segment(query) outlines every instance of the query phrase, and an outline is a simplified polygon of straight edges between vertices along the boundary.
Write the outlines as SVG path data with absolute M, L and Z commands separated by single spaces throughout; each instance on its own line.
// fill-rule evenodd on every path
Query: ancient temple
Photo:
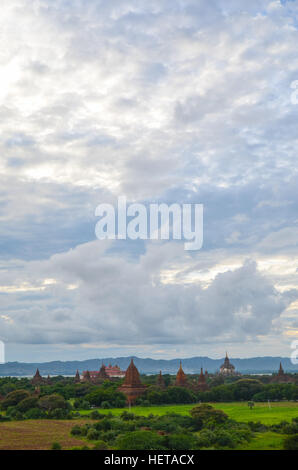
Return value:
M 31 381 L 31 384 L 36 385 L 44 384 L 45 382 L 45 381 L 42 376 L 41 377 L 38 367 L 34 376 Z
M 89 382 L 93 381 L 91 379 L 90 373 L 87 369 L 87 371 L 84 371 L 83 376 L 83 381 L 85 382 Z
M 134 364 L 133 360 L 132 358 L 129 366 L 126 371 L 125 378 L 123 384 L 117 389 L 127 396 L 127 401 L 130 405 L 132 403 L 140 396 L 146 391 L 146 386 L 142 384 L 140 378 L 138 370 Z
M 197 390 L 198 390 L 203 392 L 208 390 L 209 388 L 206 380 L 208 376 L 208 375 L 206 370 L 204 374 L 203 372 L 203 368 L 201 368 L 201 371 L 198 379 L 197 388 L 196 386 Z
M 52 382 L 50 376 L 49 374 L 46 380 L 46 384 L 48 385 L 52 385 Z
M 78 370 L 77 369 L 76 374 L 74 379 L 75 383 L 80 383 L 80 375 Z
M 103 363 L 98 374 L 98 378 L 103 380 L 107 380 L 109 379 L 109 375 L 107 374 L 105 365 Z
M 285 373 L 281 363 L 280 364 L 280 365 L 278 373 L 272 377 L 271 382 L 272 383 L 293 383 L 295 382 L 294 378 L 290 376 L 291 375 Z
M 180 387 L 184 387 L 188 386 L 187 379 L 187 377 L 182 368 L 182 364 L 180 360 L 180 366 L 176 376 L 175 385 Z
M 226 352 L 226 356 L 223 364 L 221 365 L 220 370 L 220 374 L 223 375 L 228 376 L 233 375 L 237 375 L 235 371 L 235 366 L 232 364 L 231 363 L 228 357 L 228 355 Z
M 164 379 L 162 375 L 162 374 L 161 370 L 157 378 L 157 386 L 161 388 L 165 388 L 165 383 Z

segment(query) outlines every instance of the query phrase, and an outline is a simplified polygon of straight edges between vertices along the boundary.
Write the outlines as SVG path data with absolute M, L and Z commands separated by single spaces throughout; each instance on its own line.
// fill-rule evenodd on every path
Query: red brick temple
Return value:
M 203 370 L 201 367 L 201 371 L 198 379 L 197 388 L 196 386 L 197 390 L 198 390 L 203 392 L 208 390 L 209 388 L 206 380 L 208 376 L 208 374 L 206 370 L 204 375 Z
M 157 386 L 161 388 L 165 388 L 165 383 L 164 379 L 162 375 L 162 374 L 161 370 L 157 378 Z
M 295 381 L 295 379 L 289 375 L 285 373 L 281 363 L 280 364 L 280 365 L 278 373 L 275 375 L 273 377 L 270 382 L 273 383 L 294 383 Z
M 134 364 L 133 359 L 131 359 L 131 362 L 125 373 L 125 379 L 122 385 L 117 389 L 126 395 L 128 404 L 131 404 L 146 391 L 146 386 L 141 383 L 140 376 L 138 370 Z
M 31 382 L 33 385 L 37 385 L 45 383 L 45 379 L 41 376 L 38 367 L 36 371 L 36 372 L 33 378 L 32 378 Z
M 76 371 L 75 380 L 74 378 L 75 383 L 80 383 L 80 375 L 78 370 Z
M 187 377 L 182 368 L 182 364 L 180 360 L 180 366 L 176 376 L 175 385 L 181 387 L 187 387 L 188 385 L 187 381 Z

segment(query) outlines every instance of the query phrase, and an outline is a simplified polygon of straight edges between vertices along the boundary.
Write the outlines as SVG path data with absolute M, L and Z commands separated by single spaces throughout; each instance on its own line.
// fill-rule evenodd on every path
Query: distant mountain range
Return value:
M 31 363 L 9 362 L 4 364 L 0 364 L 0 376 L 32 376 L 38 367 L 42 375 L 75 375 L 77 368 L 80 373 L 84 370 L 99 370 L 102 363 L 115 365 L 116 363 L 123 371 L 128 367 L 131 357 L 119 357 L 117 358 L 111 358 L 93 359 L 81 361 L 57 361 L 42 363 Z M 255 357 L 246 359 L 230 358 L 231 362 L 235 365 L 237 371 L 246 374 L 270 373 L 277 372 L 281 361 L 285 372 L 298 372 L 298 365 L 293 365 L 289 358 L 279 357 Z M 164 360 L 159 360 L 148 358 L 144 358 L 132 357 L 141 374 L 157 374 L 160 370 L 165 374 L 176 374 L 180 363 L 180 359 Z M 183 368 L 186 373 L 198 373 L 202 367 L 212 373 L 217 372 L 225 359 L 211 359 L 207 357 L 193 357 L 184 359 L 182 361 Z

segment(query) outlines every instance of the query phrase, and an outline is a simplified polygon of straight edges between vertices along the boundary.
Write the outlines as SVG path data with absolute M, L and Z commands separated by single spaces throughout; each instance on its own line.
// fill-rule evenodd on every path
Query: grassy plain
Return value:
M 216 403 L 212 404 L 215 408 L 223 410 L 231 418 L 240 422 L 259 421 L 262 423 L 267 425 L 276 424 L 282 421 L 291 421 L 291 419 L 298 416 L 298 402 L 274 402 L 269 404 L 267 403 L 255 403 L 254 409 L 250 410 L 246 402 L 234 402 L 232 403 Z M 192 404 L 190 405 L 168 405 L 144 407 L 140 406 L 131 407 L 131 411 L 137 415 L 149 416 L 149 414 L 160 415 L 173 412 L 181 414 L 187 414 L 196 405 Z M 112 409 L 97 409 L 101 413 L 111 413 L 114 415 L 120 415 L 124 410 L 128 411 L 128 408 L 114 408 Z M 84 415 L 87 415 L 91 412 L 82 410 L 79 412 Z

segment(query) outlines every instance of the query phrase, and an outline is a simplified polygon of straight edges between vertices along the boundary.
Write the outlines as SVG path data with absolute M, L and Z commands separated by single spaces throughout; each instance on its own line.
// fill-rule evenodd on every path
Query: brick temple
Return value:
M 146 386 L 141 383 L 140 376 L 138 370 L 135 365 L 132 358 L 131 362 L 125 373 L 125 378 L 123 384 L 117 389 L 126 395 L 127 399 L 127 403 L 130 404 L 134 403 L 136 399 L 142 395 L 146 390 Z
M 180 366 L 176 376 L 175 385 L 181 387 L 186 387 L 188 386 L 187 377 L 182 368 L 182 363 L 180 360 Z

